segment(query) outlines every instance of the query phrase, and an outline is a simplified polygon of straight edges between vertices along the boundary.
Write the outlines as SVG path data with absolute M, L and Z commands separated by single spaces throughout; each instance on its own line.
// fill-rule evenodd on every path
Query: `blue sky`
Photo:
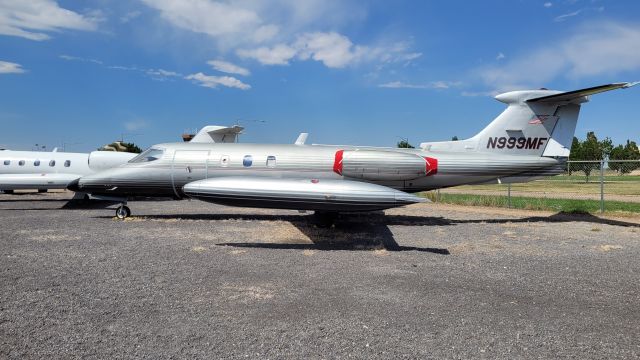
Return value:
M 541 87 L 569 90 L 612 82 L 640 80 L 640 1 L 573 0 L 547 1 L 465 1 L 237 0 L 88 0 L 84 1 L 22 0 L 0 0 L 0 144 L 15 149 L 30 149 L 36 143 L 54 147 L 67 143 L 67 150 L 86 151 L 123 137 L 144 147 L 160 142 L 178 141 L 181 132 L 210 124 L 241 124 L 247 128 L 241 142 L 293 142 L 300 131 L 310 132 L 309 142 L 393 146 L 402 136 L 415 143 L 473 136 L 504 109 L 492 96 L 502 91 Z M 577 132 L 581 138 L 590 129 L 617 142 L 640 139 L 640 87 L 597 95 L 583 108 Z

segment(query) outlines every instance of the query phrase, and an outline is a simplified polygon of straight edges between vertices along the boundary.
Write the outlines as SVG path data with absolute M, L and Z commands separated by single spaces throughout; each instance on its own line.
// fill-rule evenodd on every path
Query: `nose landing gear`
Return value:
M 119 219 L 123 220 L 130 216 L 131 215 L 131 211 L 129 207 L 125 205 L 127 204 L 126 203 L 122 203 L 116 210 L 116 217 Z

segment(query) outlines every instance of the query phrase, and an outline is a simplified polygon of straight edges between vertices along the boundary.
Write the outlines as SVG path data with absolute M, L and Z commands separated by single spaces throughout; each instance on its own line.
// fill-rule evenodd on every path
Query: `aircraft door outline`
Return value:
M 211 151 L 206 150 L 176 150 L 173 155 L 171 166 L 171 180 L 174 193 L 177 197 L 180 197 L 180 193 L 179 188 L 185 184 L 194 181 L 207 178 L 208 176 L 208 159 Z M 176 167 L 176 162 L 184 161 L 186 163 Z

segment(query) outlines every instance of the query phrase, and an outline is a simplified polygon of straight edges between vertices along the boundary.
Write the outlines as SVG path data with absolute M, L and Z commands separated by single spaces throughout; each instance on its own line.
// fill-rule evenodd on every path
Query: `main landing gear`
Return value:
M 122 203 L 116 210 L 116 217 L 119 219 L 123 220 L 130 216 L 131 215 L 131 211 L 129 207 L 125 205 L 127 204 L 126 203 Z

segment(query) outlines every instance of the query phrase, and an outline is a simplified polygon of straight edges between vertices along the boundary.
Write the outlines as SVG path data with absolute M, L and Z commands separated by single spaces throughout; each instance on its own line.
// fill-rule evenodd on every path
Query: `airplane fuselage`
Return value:
M 33 189 L 64 189 L 72 181 L 82 176 L 91 174 L 125 163 L 136 155 L 131 153 L 101 152 L 81 153 L 1 150 L 0 155 L 0 190 Z
M 177 198 L 185 198 L 184 185 L 195 181 L 223 177 L 246 177 L 288 179 L 324 179 L 368 182 L 407 192 L 415 192 L 460 185 L 486 182 L 493 179 L 525 173 L 533 177 L 537 173 L 549 175 L 549 168 L 560 168 L 563 160 L 536 156 L 518 156 L 471 152 L 466 153 L 452 152 L 430 152 L 417 149 L 409 149 L 322 145 L 215 144 L 170 143 L 153 146 L 163 153 L 160 157 L 151 161 L 138 162 L 134 160 L 124 165 L 81 179 L 81 190 L 100 195 L 129 197 L 136 196 L 167 196 Z M 352 155 L 353 164 L 349 169 L 346 154 L 344 160 L 344 169 L 337 169 L 340 152 Z

